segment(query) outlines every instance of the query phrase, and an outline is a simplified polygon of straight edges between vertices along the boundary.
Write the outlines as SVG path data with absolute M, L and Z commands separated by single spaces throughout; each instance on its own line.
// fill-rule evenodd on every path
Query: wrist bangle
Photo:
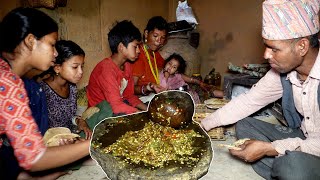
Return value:
M 147 90 L 151 92 L 152 91 L 153 91 L 151 88 L 151 82 L 149 82 L 146 87 Z
M 147 95 L 145 91 L 145 86 L 143 84 L 141 87 L 141 94 L 143 95 Z
M 77 125 L 77 119 L 81 117 L 78 116 L 74 116 L 72 119 L 72 124 Z

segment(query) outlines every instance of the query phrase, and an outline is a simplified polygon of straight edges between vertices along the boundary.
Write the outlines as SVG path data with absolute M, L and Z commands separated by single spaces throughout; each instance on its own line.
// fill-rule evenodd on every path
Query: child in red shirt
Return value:
M 112 56 L 103 60 L 96 65 L 90 76 L 89 83 L 87 87 L 88 107 L 94 106 L 105 100 L 111 105 L 114 115 L 135 113 L 141 110 L 147 110 L 147 106 L 140 101 L 138 97 L 134 93 L 134 84 L 130 62 L 134 62 L 138 57 L 140 52 L 139 47 L 141 39 L 141 32 L 129 21 L 125 20 L 116 24 L 110 31 L 108 35 L 108 39 L 111 51 L 112 51 Z

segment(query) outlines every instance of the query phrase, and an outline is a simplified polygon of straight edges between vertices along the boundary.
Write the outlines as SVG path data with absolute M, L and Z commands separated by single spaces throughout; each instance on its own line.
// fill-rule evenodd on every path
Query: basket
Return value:
M 200 121 L 209 115 L 213 112 L 215 111 L 207 108 L 206 108 L 205 104 L 196 104 L 195 109 L 195 113 L 193 117 L 193 120 L 197 122 L 202 122 Z M 214 140 L 226 140 L 224 133 L 225 129 L 224 127 L 217 127 L 212 129 L 207 132 L 211 139 Z
M 24 0 L 25 2 L 24 1 L 25 6 L 30 7 L 35 7 L 33 8 L 42 7 L 52 9 L 56 8 L 57 7 L 65 7 L 67 3 L 67 0 Z

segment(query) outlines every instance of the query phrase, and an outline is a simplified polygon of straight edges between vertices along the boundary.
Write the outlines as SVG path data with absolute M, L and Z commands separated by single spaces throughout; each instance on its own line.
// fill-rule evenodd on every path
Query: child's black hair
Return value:
M 118 53 L 118 45 L 122 42 L 124 46 L 127 47 L 129 43 L 135 41 L 133 40 L 141 41 L 141 34 L 139 30 L 136 26 L 134 26 L 132 22 L 127 20 L 124 20 L 120 22 L 115 23 L 117 24 L 112 28 L 108 34 L 108 40 L 109 44 L 112 54 Z
M 168 24 L 166 20 L 161 16 L 155 16 L 150 19 L 149 20 L 146 26 L 145 30 L 147 30 L 149 32 L 154 30 L 157 29 L 161 31 L 164 30 L 165 30 L 167 34 L 168 30 Z M 143 40 L 145 40 L 145 38 L 147 37 L 143 36 Z
M 85 56 L 85 52 L 84 51 L 79 45 L 72 41 L 68 40 L 59 40 L 55 45 L 55 47 L 58 53 L 58 57 L 57 55 L 55 62 L 55 65 L 60 65 L 67 60 L 74 56 Z M 52 75 L 55 74 L 54 67 L 50 67 L 48 70 L 42 73 L 38 76 L 35 78 L 39 77 L 42 77 L 48 74 Z
M 177 69 L 177 72 L 183 74 L 185 73 L 186 67 L 187 66 L 186 62 L 181 55 L 177 54 L 178 53 L 174 53 L 168 57 L 165 62 L 165 66 L 170 60 L 175 59 L 179 62 L 179 65 Z
M 85 52 L 84 51 L 79 45 L 72 41 L 68 40 L 58 40 L 55 46 L 58 53 L 58 55 L 56 58 L 55 64 L 59 64 L 60 65 L 64 62 L 70 58 L 74 56 L 85 56 Z

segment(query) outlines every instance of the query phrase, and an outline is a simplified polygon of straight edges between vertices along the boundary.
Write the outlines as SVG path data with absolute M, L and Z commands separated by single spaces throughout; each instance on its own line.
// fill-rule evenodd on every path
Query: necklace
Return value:
M 148 60 L 149 66 L 151 70 L 152 74 L 155 79 L 157 84 L 159 84 L 160 83 L 158 70 L 156 60 L 155 53 L 153 52 L 152 51 L 153 55 L 153 56 L 155 67 L 154 69 L 151 62 L 151 60 L 150 56 L 146 48 L 146 46 L 144 43 L 143 48 L 145 53 Z

